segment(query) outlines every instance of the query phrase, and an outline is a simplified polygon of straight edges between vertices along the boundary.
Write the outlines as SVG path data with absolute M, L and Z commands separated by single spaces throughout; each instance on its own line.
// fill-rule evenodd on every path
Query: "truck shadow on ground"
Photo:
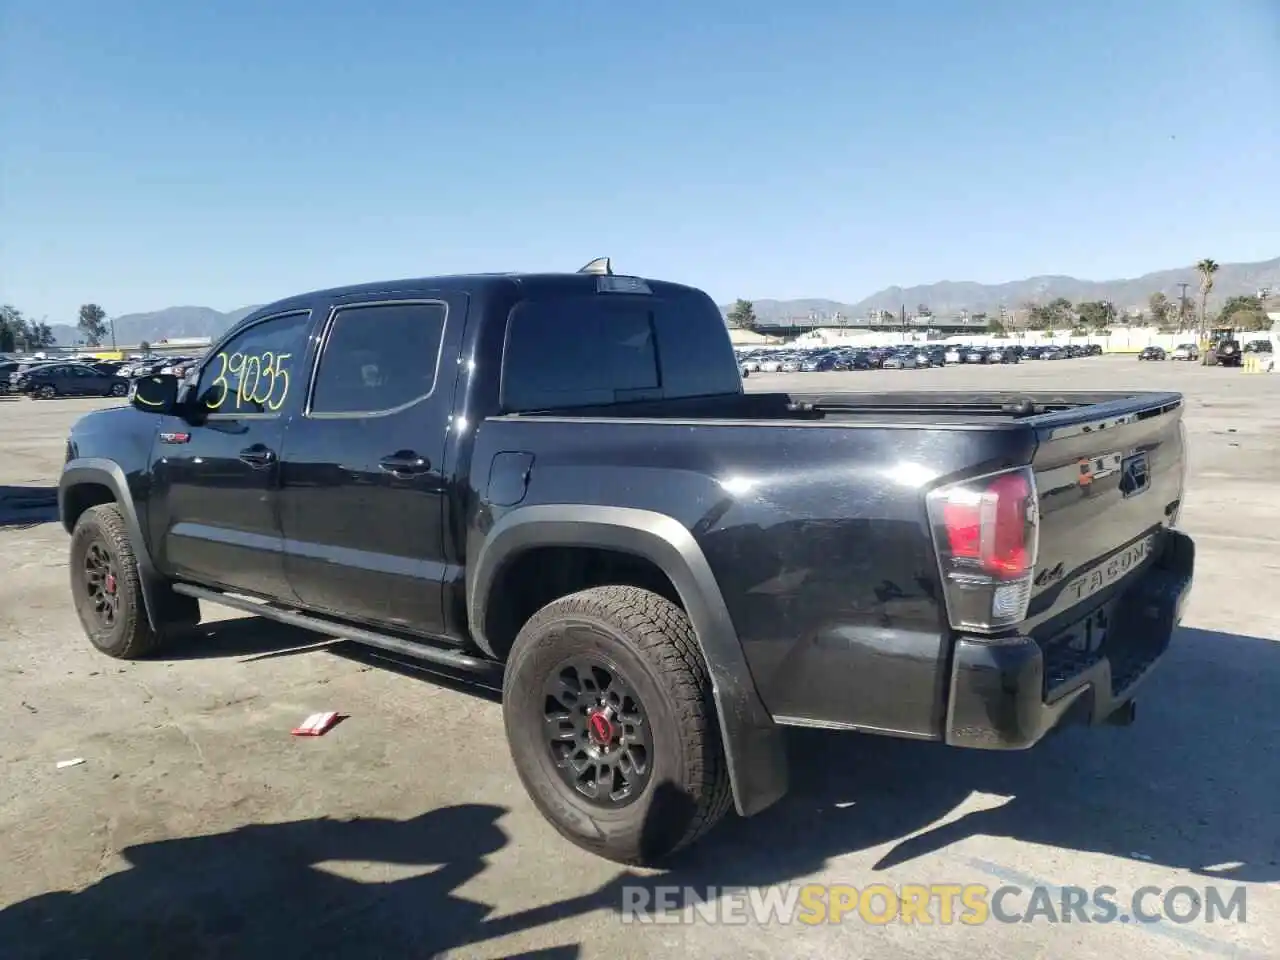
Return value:
M 1273 734 L 1280 724 L 1280 641 L 1183 627 L 1177 633 L 1169 655 L 1139 693 L 1139 721 L 1131 729 L 1069 727 L 1028 752 L 997 753 L 957 750 L 934 744 L 820 731 L 791 731 L 788 737 L 793 781 L 790 795 L 773 808 L 748 821 L 731 816 L 705 840 L 670 864 L 670 877 L 656 882 L 755 886 L 806 876 L 838 856 L 876 849 L 872 869 L 885 870 L 954 847 L 975 836 L 995 836 L 1059 848 L 1135 858 L 1227 882 L 1280 882 L 1280 768 L 1271 760 Z M 338 644 L 331 652 L 497 701 L 499 691 L 351 644 Z M 225 622 L 247 654 L 250 637 L 268 632 L 285 651 L 316 640 L 316 635 L 250 619 Z M 982 808 L 934 827 L 975 793 L 989 795 Z
M 29 527 L 58 520 L 57 488 L 53 486 L 33 485 L 0 485 L 0 528 Z
M 1140 693 L 1139 721 L 1131 728 L 1068 728 L 1030 751 L 1006 754 L 956 750 L 933 744 L 805 731 L 791 737 L 793 788 L 789 798 L 755 818 L 732 822 L 689 852 L 675 871 L 708 883 L 757 885 L 803 876 L 843 854 L 876 849 L 873 872 L 899 866 L 983 835 L 1048 846 L 1138 859 L 1228 882 L 1268 883 L 1280 880 L 1280 768 L 1272 761 L 1274 732 L 1280 724 L 1280 642 L 1198 629 L 1180 629 L 1169 657 Z M 932 827 L 976 792 L 995 796 L 991 806 Z
M 492 805 L 462 805 L 438 809 L 409 821 L 313 819 L 272 825 L 252 825 L 226 833 L 141 844 L 121 851 L 131 866 L 77 893 L 59 892 L 35 897 L 0 911 L 0 953 L 14 960 L 52 960 L 70 957 L 144 957 L 159 960 L 209 960 L 236 957 L 428 957 L 490 937 L 484 928 L 492 907 L 455 894 L 456 888 L 484 872 L 487 857 L 505 846 L 508 838 L 497 822 L 506 810 Z M 377 864 L 383 877 L 351 879 L 334 866 L 342 861 Z M 566 960 L 579 956 L 579 946 L 568 943 L 522 955 Z M 536 910 L 526 920 L 531 927 L 547 921 Z M 503 922 L 503 930 L 520 930 L 521 923 Z M 384 879 L 387 872 L 400 874 L 399 879 Z
M 1008 753 L 957 750 L 935 744 L 821 731 L 789 731 L 792 792 L 775 807 L 748 821 L 731 816 L 705 840 L 670 864 L 671 882 L 753 886 L 803 877 L 842 855 L 877 849 L 874 869 L 888 869 L 960 844 L 971 836 L 996 836 L 1061 848 L 1140 859 L 1228 882 L 1280 882 L 1280 768 L 1272 760 L 1272 741 L 1280 719 L 1280 641 L 1182 627 L 1166 659 L 1140 692 L 1138 721 L 1131 729 L 1068 727 L 1028 752 Z M 211 637 L 189 647 L 193 655 L 291 655 L 323 639 L 315 634 L 252 618 L 203 625 Z M 329 652 L 491 700 L 500 700 L 500 678 L 486 686 L 353 644 L 339 643 Z M 992 795 L 982 809 L 933 827 L 976 793 Z
M 1166 663 L 1144 690 L 1138 723 L 1130 729 L 1070 729 L 1025 754 L 978 753 L 919 743 L 806 731 L 791 736 L 793 787 L 790 796 L 754 819 L 728 818 L 716 831 L 653 875 L 619 870 L 602 885 L 575 890 L 542 906 L 494 917 L 500 909 L 456 894 L 507 842 L 497 806 L 471 804 L 437 809 L 410 821 L 324 819 L 245 827 L 228 833 L 138 845 L 122 852 L 132 867 L 80 891 L 43 894 L 0 911 L 0 945 L 16 960 L 73 956 L 182 958 L 327 956 L 422 957 L 465 946 L 473 956 L 479 944 L 599 911 L 616 914 L 659 886 L 754 887 L 806 878 L 843 857 L 841 881 L 863 886 L 882 871 L 919 862 L 920 877 L 896 869 L 896 881 L 939 879 L 930 855 L 947 852 L 944 879 L 991 883 L 1107 883 L 1107 877 L 1030 877 L 1015 864 L 990 864 L 964 855 L 964 842 L 981 835 L 1144 861 L 1230 884 L 1280 881 L 1280 771 L 1271 760 L 1274 731 L 1280 723 L 1280 642 L 1183 628 Z M 338 860 L 418 867 L 372 871 L 380 882 L 347 879 L 323 865 Z M 1001 797 L 983 809 L 936 825 L 977 792 Z M 524 956 L 577 957 L 579 946 L 567 944 Z M 583 855 L 565 845 L 547 869 L 561 869 Z M 668 796 L 669 811 L 688 799 Z M 391 663 L 414 676 L 423 672 Z

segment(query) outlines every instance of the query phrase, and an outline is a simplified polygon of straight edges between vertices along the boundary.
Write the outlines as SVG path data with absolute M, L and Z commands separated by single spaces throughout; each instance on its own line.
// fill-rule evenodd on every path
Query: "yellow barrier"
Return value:
M 1263 357 L 1256 353 L 1244 355 L 1242 369 L 1244 373 L 1261 373 L 1265 372 L 1263 364 Z

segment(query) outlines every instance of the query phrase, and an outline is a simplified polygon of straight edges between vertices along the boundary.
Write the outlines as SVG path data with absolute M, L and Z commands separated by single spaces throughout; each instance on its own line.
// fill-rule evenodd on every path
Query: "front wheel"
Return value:
M 126 396 L 128 392 L 128 387 L 124 384 L 117 383 L 117 384 L 112 385 L 109 392 L 111 397 L 120 398 Z
M 527 622 L 517 637 L 505 672 L 503 696 L 505 731 L 517 773 L 537 808 L 564 837 L 582 848 L 613 861 L 631 864 L 655 863 L 707 832 L 727 811 L 731 797 L 708 675 L 690 622 L 681 608 L 653 593 L 626 585 L 592 588 L 551 602 Z
M 51 399 L 57 396 L 57 391 L 55 387 L 49 383 L 40 387 L 37 392 L 39 397 L 43 399 Z
M 81 515 L 72 533 L 69 560 L 71 589 L 77 615 L 88 638 L 96 649 L 114 658 L 132 660 L 154 652 L 161 644 L 161 637 L 151 628 L 145 609 L 137 563 L 122 515 L 115 504 L 94 506 Z

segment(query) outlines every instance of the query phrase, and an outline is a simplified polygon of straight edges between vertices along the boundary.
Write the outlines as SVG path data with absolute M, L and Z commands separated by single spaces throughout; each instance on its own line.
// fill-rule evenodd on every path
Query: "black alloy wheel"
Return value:
M 551 601 L 520 628 L 506 665 L 503 687 L 504 726 L 517 774 L 536 807 L 562 835 L 581 848 L 620 863 L 653 865 L 708 832 L 733 804 L 710 678 L 693 625 L 684 611 L 671 600 L 630 584 L 593 587 Z
M 617 808 L 631 803 L 642 793 L 652 772 L 652 749 L 648 718 L 639 696 L 617 666 L 598 656 L 580 655 L 568 661 L 550 675 L 544 685 L 544 714 L 548 747 L 552 762 L 564 783 L 593 804 Z
M 84 554 L 82 573 L 88 606 L 99 626 L 108 631 L 114 629 L 120 612 L 118 563 L 103 540 L 96 540 L 89 544 Z

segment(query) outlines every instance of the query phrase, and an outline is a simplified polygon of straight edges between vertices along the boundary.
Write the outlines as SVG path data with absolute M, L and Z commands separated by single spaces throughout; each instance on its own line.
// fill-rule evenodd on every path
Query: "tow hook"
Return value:
M 1109 725 L 1120 726 L 1128 726 L 1133 724 L 1136 719 L 1136 701 L 1130 700 L 1125 703 L 1107 717 L 1105 722 Z

